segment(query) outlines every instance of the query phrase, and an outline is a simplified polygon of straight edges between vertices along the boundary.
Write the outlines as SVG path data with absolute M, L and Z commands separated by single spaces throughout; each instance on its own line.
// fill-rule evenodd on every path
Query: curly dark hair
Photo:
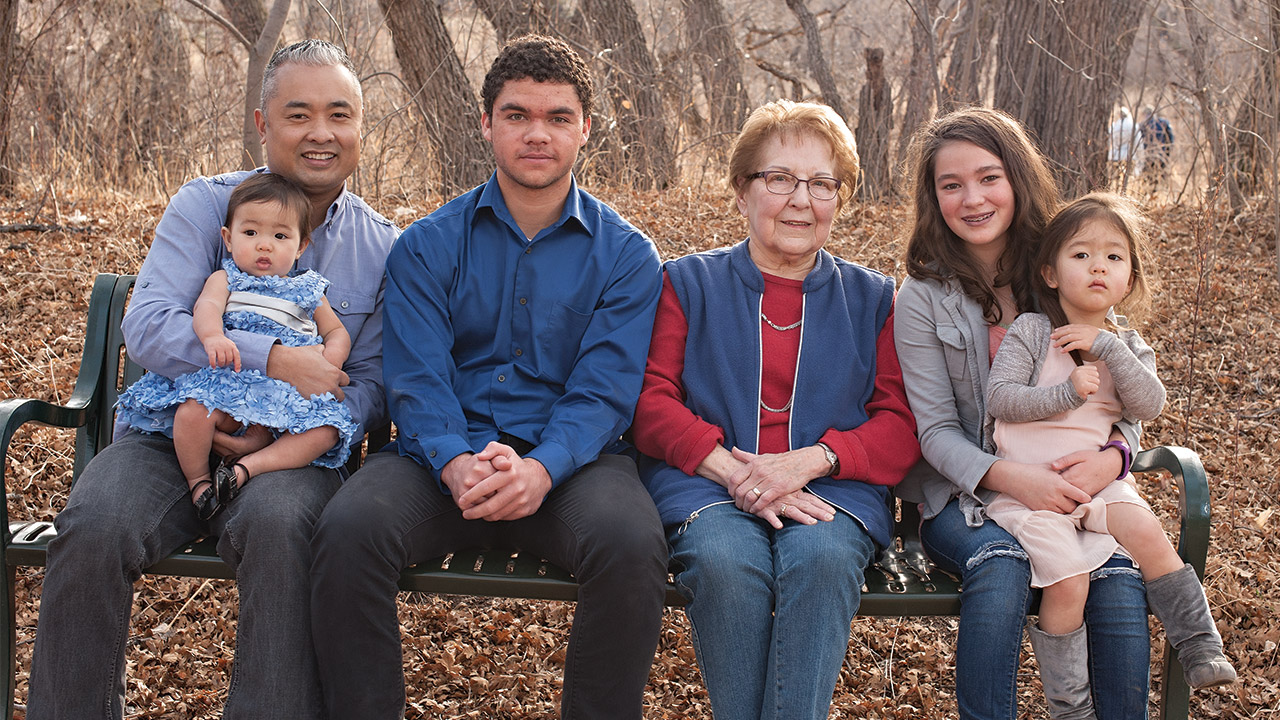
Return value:
M 482 89 L 483 112 L 491 115 L 495 101 L 506 82 L 526 78 L 539 82 L 563 83 L 574 86 L 582 108 L 584 117 L 589 117 L 593 110 L 594 85 L 588 67 L 579 54 L 559 39 L 536 34 L 528 34 L 512 40 L 504 46 L 486 74 Z

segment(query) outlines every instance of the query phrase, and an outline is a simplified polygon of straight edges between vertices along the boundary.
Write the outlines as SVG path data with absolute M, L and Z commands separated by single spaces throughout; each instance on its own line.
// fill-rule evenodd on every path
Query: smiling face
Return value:
M 1094 219 L 1088 221 L 1059 249 L 1053 266 L 1045 266 L 1040 270 L 1047 285 L 1057 290 L 1060 304 L 1069 322 L 1100 325 L 1108 310 L 1126 298 L 1132 288 L 1132 265 L 1128 237 L 1108 221 Z
M 246 202 L 237 207 L 229 227 L 223 227 L 221 232 L 225 245 L 237 267 L 242 271 L 255 277 L 268 276 L 287 276 L 308 242 L 301 240 L 301 230 L 296 223 L 296 215 L 284 207 L 280 202 Z
M 590 129 L 590 117 L 585 117 L 575 87 L 567 83 L 539 82 L 527 77 L 506 82 L 495 98 L 492 112 L 482 114 L 482 134 L 492 145 L 498 172 L 499 183 L 505 194 L 516 191 L 554 189 L 559 193 L 567 192 L 570 181 L 570 173 L 580 148 L 586 144 Z
M 1015 210 L 1015 195 L 1002 162 L 998 157 L 975 144 L 965 141 L 950 141 L 942 145 L 936 153 L 934 168 L 934 188 L 941 214 L 947 225 L 966 245 L 967 249 L 985 263 L 993 265 L 1004 249 L 1009 228 L 1013 221 Z
M 827 242 L 838 203 L 836 199 L 816 200 L 811 196 L 805 183 L 798 183 L 793 191 L 783 196 L 769 192 L 764 177 L 744 181 L 737 191 L 737 207 L 748 220 L 751 256 L 761 270 L 786 277 L 803 277 L 814 264 L 817 251 Z M 804 180 L 819 177 L 837 177 L 834 155 L 827 142 L 812 135 L 796 136 L 775 135 L 761 147 L 757 172 L 772 170 L 784 171 Z
M 355 170 L 359 161 L 362 103 L 358 81 L 346 68 L 336 65 L 316 66 L 289 62 L 276 71 L 273 94 L 267 99 L 266 107 L 255 112 L 255 120 L 266 155 L 266 164 L 271 171 L 285 176 L 303 189 L 315 203 L 326 208 L 338 196 L 346 180 Z

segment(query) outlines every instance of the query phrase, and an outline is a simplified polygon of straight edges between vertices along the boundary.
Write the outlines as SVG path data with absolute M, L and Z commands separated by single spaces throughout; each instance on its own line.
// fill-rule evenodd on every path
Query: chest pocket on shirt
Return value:
M 953 380 L 964 380 L 968 374 L 968 359 L 967 346 L 964 338 L 957 326 L 938 324 L 936 328 L 936 334 L 941 342 L 949 377 Z
M 550 314 L 544 331 L 538 336 L 540 370 L 544 376 L 562 385 L 566 382 L 580 351 L 581 342 L 591 318 L 591 314 L 580 312 L 563 303 L 556 303 Z
M 374 296 L 344 288 L 338 288 L 331 286 L 326 293 L 326 297 L 334 311 L 354 341 L 369 316 L 374 310 L 376 301 Z

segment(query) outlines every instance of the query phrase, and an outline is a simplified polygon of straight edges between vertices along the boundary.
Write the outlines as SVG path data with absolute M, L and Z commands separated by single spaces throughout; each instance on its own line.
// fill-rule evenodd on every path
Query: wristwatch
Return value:
M 816 445 L 824 451 L 827 460 L 830 464 L 831 468 L 827 476 L 835 476 L 839 471 L 840 465 L 838 455 L 826 444 L 822 442 L 817 442 Z

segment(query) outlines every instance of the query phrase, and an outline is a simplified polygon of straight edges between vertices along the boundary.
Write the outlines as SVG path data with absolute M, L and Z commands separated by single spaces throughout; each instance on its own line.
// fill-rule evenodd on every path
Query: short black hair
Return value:
M 310 223 L 311 201 L 305 191 L 284 176 L 268 172 L 252 174 L 233 190 L 228 203 L 224 227 L 231 227 L 236 210 L 242 205 L 246 204 L 272 202 L 277 203 L 288 213 L 293 214 L 297 224 L 300 242 L 308 242 L 310 237 Z
M 559 39 L 537 34 L 528 34 L 510 41 L 504 46 L 486 74 L 482 90 L 483 112 L 491 115 L 496 98 L 508 81 L 530 78 L 537 82 L 549 82 L 573 85 L 582 107 L 584 118 L 590 116 L 593 110 L 594 87 L 589 69 L 579 54 Z

